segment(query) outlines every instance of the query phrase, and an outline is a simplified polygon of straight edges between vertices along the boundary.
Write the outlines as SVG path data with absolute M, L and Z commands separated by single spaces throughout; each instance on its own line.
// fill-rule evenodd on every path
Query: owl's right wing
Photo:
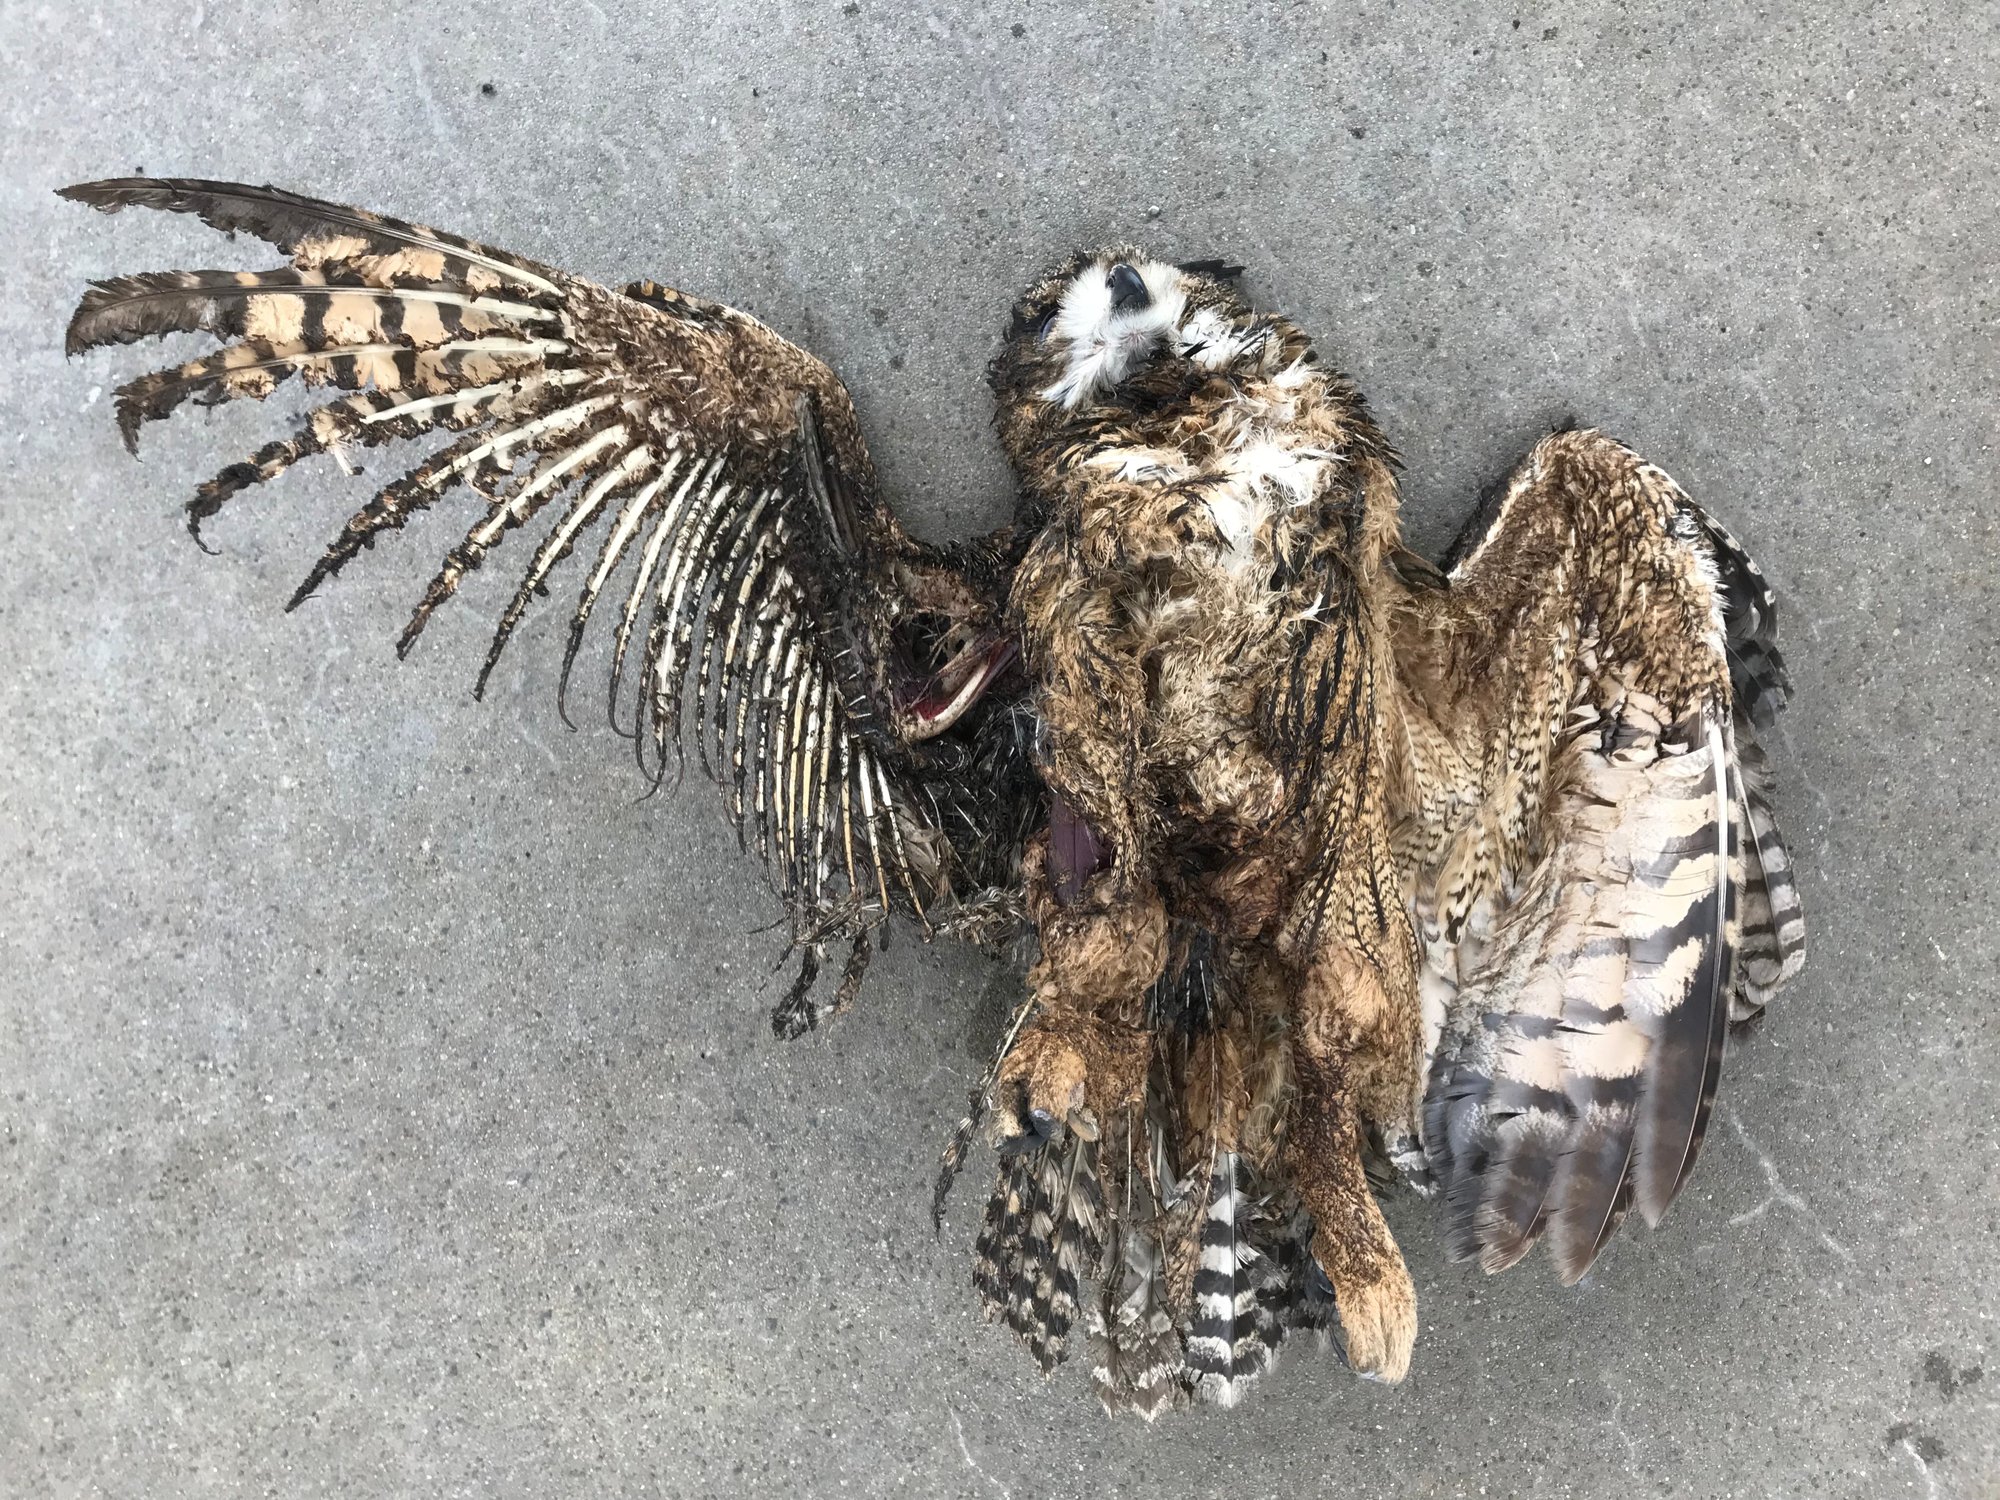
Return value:
M 1400 841 L 1426 955 L 1424 987 L 1431 1051 L 1423 1143 L 1443 1191 L 1448 1247 L 1492 1271 L 1513 1263 L 1546 1234 L 1565 1281 L 1581 1277 L 1632 1205 L 1655 1224 L 1691 1172 L 1716 1095 L 1729 1021 L 1751 1015 L 1803 965 L 1804 926 L 1789 857 L 1773 817 L 1757 738 L 1788 693 L 1771 592 L 1745 551 L 1660 470 L 1595 432 L 1567 431 L 1547 437 L 1476 519 L 1440 576 L 1414 586 L 1397 647 L 1408 760 Z
M 854 948 L 836 1006 L 851 997 L 874 928 L 898 910 L 925 922 L 971 923 L 959 898 L 993 884 L 1007 906 L 1007 849 L 1026 757 L 1009 753 L 997 685 L 1015 658 L 1002 613 L 1011 561 L 1006 535 L 948 550 L 915 543 L 883 504 L 847 391 L 825 365 L 745 313 L 646 282 L 613 291 L 547 266 L 421 226 L 264 186 L 133 178 L 78 185 L 62 195 L 110 213 L 130 205 L 193 214 L 224 233 L 246 232 L 281 248 L 291 264 L 267 272 L 169 271 L 96 282 L 68 326 L 68 352 L 187 331 L 217 335 L 222 349 L 123 385 L 114 404 L 125 443 L 182 405 L 264 397 L 290 378 L 350 392 L 310 411 L 296 430 L 204 483 L 186 509 L 192 533 L 230 498 L 311 456 L 442 434 L 450 438 L 354 512 L 295 593 L 293 607 L 409 517 L 464 490 L 483 503 L 416 606 L 397 648 L 407 653 L 433 612 L 510 532 L 535 527 L 541 537 L 497 626 L 477 687 L 481 688 L 530 603 L 577 548 L 591 557 L 570 621 L 558 702 L 601 597 L 617 598 L 605 701 L 655 784 L 683 761 L 687 739 L 721 785 L 738 832 L 756 841 L 806 956 L 800 982 L 773 1020 L 785 1032 L 817 1019 L 807 990 L 826 942 L 844 937 Z

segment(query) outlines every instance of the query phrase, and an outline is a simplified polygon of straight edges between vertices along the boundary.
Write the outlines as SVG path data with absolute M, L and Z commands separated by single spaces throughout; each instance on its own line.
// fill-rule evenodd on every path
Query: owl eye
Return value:
M 1050 335 L 1060 310 L 1059 306 L 1052 308 L 1044 315 L 1036 326 L 1035 331 L 1037 339 L 1041 341 L 1046 341 Z
M 1119 264 L 1110 271 L 1107 278 L 1107 286 L 1110 292 L 1113 312 L 1124 312 L 1142 309 L 1150 304 L 1150 294 L 1141 275 L 1130 264 Z

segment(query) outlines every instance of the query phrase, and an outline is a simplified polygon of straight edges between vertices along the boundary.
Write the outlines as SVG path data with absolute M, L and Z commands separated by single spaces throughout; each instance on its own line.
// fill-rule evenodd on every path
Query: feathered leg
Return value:
M 1030 912 L 1038 928 L 1042 951 L 1027 980 L 1038 1007 L 1003 1063 L 996 1088 L 998 1132 L 1003 1140 L 1034 1133 L 1044 1137 L 1076 1116 L 1103 1121 L 1141 1105 L 1151 1053 L 1151 1037 L 1144 1024 L 1146 992 L 1166 966 L 1168 915 L 1157 891 L 1149 886 L 1110 902 L 1064 906 L 1058 903 L 1048 873 L 1050 840 L 1046 834 L 1032 845 L 1024 862 Z
M 1388 1382 L 1399 1382 L 1407 1372 L 1417 1329 L 1415 1287 L 1368 1183 L 1363 1161 L 1364 1131 L 1357 1103 L 1357 1060 L 1362 1038 L 1352 1019 L 1382 1005 L 1378 982 L 1370 966 L 1337 948 L 1310 973 L 1300 991 L 1293 1063 L 1297 1092 L 1283 1159 L 1316 1226 L 1311 1251 L 1334 1291 L 1351 1367 L 1362 1375 Z

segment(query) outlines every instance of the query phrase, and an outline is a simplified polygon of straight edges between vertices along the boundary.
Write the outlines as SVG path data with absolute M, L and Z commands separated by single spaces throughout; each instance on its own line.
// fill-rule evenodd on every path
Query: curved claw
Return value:
M 1038 1151 L 1059 1139 L 1063 1131 L 1063 1124 L 1050 1112 L 1041 1108 L 1029 1108 L 1023 1112 L 1017 1105 L 1011 1112 L 1016 1129 L 1004 1135 L 998 1148 L 1003 1157 L 1027 1154 Z

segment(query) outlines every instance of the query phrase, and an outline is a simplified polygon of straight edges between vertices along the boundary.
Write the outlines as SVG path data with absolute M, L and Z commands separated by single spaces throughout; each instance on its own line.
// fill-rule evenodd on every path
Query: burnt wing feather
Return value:
M 480 694 L 523 616 L 572 555 L 587 558 L 561 666 L 565 689 L 597 605 L 625 573 L 608 677 L 615 723 L 623 702 L 641 761 L 654 781 L 684 761 L 683 712 L 693 696 L 700 756 L 722 782 L 730 815 L 762 852 L 808 958 L 837 938 L 852 946 L 836 1009 L 850 1002 L 875 929 L 892 912 L 948 912 L 957 874 L 951 834 L 937 826 L 926 758 L 899 731 L 885 651 L 911 575 L 951 584 L 972 613 L 995 613 L 996 560 L 978 577 L 908 539 L 881 501 L 846 391 L 823 364 L 745 314 L 646 281 L 616 293 L 535 262 L 424 226 L 271 188 L 193 180 L 120 179 L 65 188 L 63 196 L 108 212 L 135 206 L 195 214 L 214 228 L 264 239 L 290 256 L 289 266 L 258 272 L 174 271 L 104 279 L 88 288 L 67 330 L 69 353 L 187 331 L 215 335 L 221 349 L 125 384 L 116 401 L 121 434 L 135 450 L 142 427 L 187 404 L 263 398 L 290 380 L 345 393 L 308 411 L 295 432 L 216 474 L 186 507 L 195 534 L 231 499 L 313 455 L 445 432 L 446 444 L 377 491 L 340 529 L 290 601 L 294 608 L 383 536 L 464 491 L 480 504 L 417 602 L 396 649 L 407 654 L 434 615 L 516 530 L 538 536 L 476 678 Z M 780 1030 L 811 1024 L 825 1008 L 796 995 L 780 1005 Z

